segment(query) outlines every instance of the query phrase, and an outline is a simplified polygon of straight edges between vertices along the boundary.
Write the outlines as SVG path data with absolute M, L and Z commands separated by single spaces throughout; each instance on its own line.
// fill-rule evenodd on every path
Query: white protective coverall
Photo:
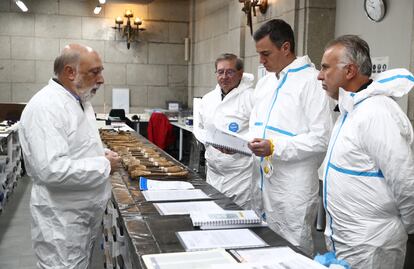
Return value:
M 228 130 L 235 132 L 241 135 L 247 135 L 249 128 L 249 121 L 250 115 L 253 105 L 253 87 L 254 75 L 244 72 L 240 84 L 229 92 L 222 101 L 221 94 L 221 90 L 218 84 L 213 90 L 205 95 L 202 99 L 198 117 L 199 117 L 199 126 L 196 127 L 196 132 L 204 132 L 207 125 L 214 124 L 217 129 Z M 252 157 L 237 153 L 233 154 L 226 154 L 221 152 L 212 146 L 206 145 L 205 157 L 207 162 L 207 170 L 206 181 L 211 185 L 231 199 L 241 207 L 246 208 L 250 203 L 250 190 L 252 171 Z
M 35 95 L 26 106 L 22 114 L 19 128 L 19 135 L 27 171 L 33 182 L 30 205 L 32 217 L 32 237 L 35 254 L 38 259 L 38 268 L 77 268 L 88 268 L 94 240 L 97 236 L 103 213 L 111 193 L 108 177 L 110 172 L 110 163 L 105 157 L 103 146 L 96 125 L 93 108 L 89 102 L 83 103 L 84 111 L 73 95 L 62 86 L 51 79 L 48 84 Z
M 389 268 L 397 269 L 403 267 L 406 247 L 407 233 L 414 234 L 414 179 L 413 130 L 410 122 L 397 103 L 389 97 L 400 97 L 408 93 L 414 85 L 414 78 L 411 73 L 404 69 L 396 69 L 381 73 L 366 89 L 356 93 L 348 92 L 340 88 L 339 99 L 339 107 L 341 114 L 334 127 L 326 157 L 327 161 L 324 177 L 324 204 L 327 214 L 327 224 L 325 232 L 328 247 L 337 254 L 338 258 L 346 260 L 354 268 L 372 269 Z
M 255 157 L 253 179 L 253 208 L 260 214 L 264 213 L 270 228 L 309 255 L 313 254 L 313 243 L 311 233 L 311 227 L 316 219 L 319 186 L 317 169 L 321 164 L 328 145 L 330 130 L 332 126 L 331 112 L 329 110 L 329 100 L 322 88 L 321 84 L 317 79 L 318 72 L 307 56 L 303 56 L 296 59 L 281 71 L 278 79 L 274 73 L 269 73 L 257 83 L 255 93 L 255 103 L 250 120 L 250 139 L 256 138 L 273 139 L 275 147 L 271 162 L 273 169 L 273 174 L 266 176 L 263 171 L 263 158 Z

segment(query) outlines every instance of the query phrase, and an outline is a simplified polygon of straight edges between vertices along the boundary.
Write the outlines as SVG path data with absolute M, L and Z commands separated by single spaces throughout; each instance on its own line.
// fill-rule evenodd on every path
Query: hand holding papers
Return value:
M 208 145 L 211 145 L 217 148 L 250 156 L 252 153 L 248 146 L 248 140 L 239 134 L 228 131 L 216 129 L 214 125 L 209 125 L 206 131 L 205 143 Z

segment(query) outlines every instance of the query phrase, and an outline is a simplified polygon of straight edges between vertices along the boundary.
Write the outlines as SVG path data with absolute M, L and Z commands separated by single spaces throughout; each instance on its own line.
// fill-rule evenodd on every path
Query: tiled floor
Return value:
M 31 183 L 28 177 L 23 177 L 19 182 L 4 211 L 0 216 L 0 269 L 36 269 L 36 262 L 31 242 L 30 229 L 30 212 L 29 205 L 30 199 Z M 92 264 L 92 269 L 103 269 L 103 255 L 98 244 L 95 249 Z
M 27 177 L 23 177 L 19 182 L 12 195 L 3 212 L 0 216 L 0 268 L 8 268 L 25 269 L 36 268 L 35 263 L 35 259 L 31 243 L 30 230 L 30 216 L 29 205 L 31 185 Z

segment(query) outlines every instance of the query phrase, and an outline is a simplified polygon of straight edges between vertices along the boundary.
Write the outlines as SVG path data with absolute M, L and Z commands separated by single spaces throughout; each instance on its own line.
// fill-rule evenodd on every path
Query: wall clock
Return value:
M 375 22 L 379 22 L 380 21 L 385 17 L 386 11 L 386 5 L 384 0 L 365 0 L 364 3 L 364 9 L 368 18 Z

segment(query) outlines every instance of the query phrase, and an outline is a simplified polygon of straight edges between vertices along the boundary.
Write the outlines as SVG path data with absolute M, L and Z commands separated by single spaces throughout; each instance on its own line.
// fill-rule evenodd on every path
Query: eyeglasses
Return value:
M 226 69 L 228 70 L 222 69 L 218 69 L 220 70 L 216 70 L 216 72 L 214 72 L 218 75 L 216 76 L 223 76 L 227 75 L 229 77 L 233 77 L 235 75 L 237 71 L 233 69 Z

